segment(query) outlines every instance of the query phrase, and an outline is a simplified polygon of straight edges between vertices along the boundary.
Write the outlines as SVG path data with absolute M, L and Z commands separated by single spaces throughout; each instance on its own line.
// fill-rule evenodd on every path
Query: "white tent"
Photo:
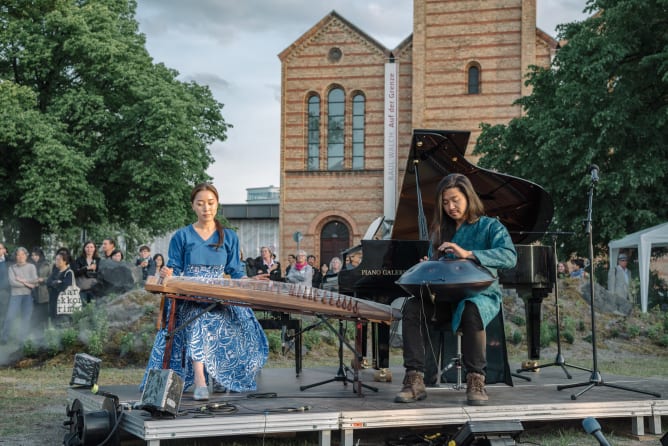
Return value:
M 627 235 L 621 239 L 610 241 L 608 245 L 610 252 L 610 268 L 616 267 L 620 248 L 638 248 L 641 301 L 641 308 L 642 312 L 647 312 L 648 302 L 649 272 L 651 249 L 654 247 L 668 247 L 668 222 Z

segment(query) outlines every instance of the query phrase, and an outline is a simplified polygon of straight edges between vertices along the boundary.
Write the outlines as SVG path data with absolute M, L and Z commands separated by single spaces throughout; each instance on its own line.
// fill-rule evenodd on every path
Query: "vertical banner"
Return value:
M 398 64 L 393 62 L 389 62 L 385 64 L 385 90 L 384 113 L 384 216 L 386 221 L 394 221 L 395 217 L 397 200 L 398 152 L 397 154 L 398 141 Z

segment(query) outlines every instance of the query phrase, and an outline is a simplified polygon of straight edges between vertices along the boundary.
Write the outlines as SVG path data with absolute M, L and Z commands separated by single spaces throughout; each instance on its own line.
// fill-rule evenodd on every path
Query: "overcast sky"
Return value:
M 156 63 L 161 62 L 180 73 L 179 79 L 209 86 L 215 98 L 225 105 L 222 112 L 226 122 L 233 125 L 226 141 L 214 143 L 211 147 L 215 162 L 208 172 L 219 191 L 221 203 L 245 203 L 247 188 L 280 186 L 280 62 L 277 55 L 333 10 L 390 50 L 412 33 L 412 0 L 188 0 L 138 0 L 137 17 L 141 32 L 146 35 L 148 50 Z M 556 38 L 555 27 L 559 24 L 583 19 L 586 0 L 537 0 L 537 26 Z

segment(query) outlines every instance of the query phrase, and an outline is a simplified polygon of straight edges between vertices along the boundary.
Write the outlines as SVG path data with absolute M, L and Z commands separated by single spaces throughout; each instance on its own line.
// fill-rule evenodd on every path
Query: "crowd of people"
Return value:
M 24 247 L 17 247 L 10 256 L 4 243 L 0 243 L 0 343 L 22 342 L 32 333 L 40 334 L 51 323 L 57 326 L 67 325 L 70 317 L 58 313 L 58 296 L 70 286 L 77 286 L 82 304 L 88 304 L 104 293 L 100 279 L 100 266 L 103 261 L 123 262 L 123 255 L 113 239 L 107 238 L 101 243 L 100 248 L 92 240 L 86 241 L 77 257 L 66 247 L 57 248 L 51 263 L 41 247 L 34 247 L 30 252 Z M 142 245 L 135 263 L 141 270 L 143 282 L 148 276 L 156 274 L 158 264 L 164 266 L 164 257 L 160 254 L 150 257 L 150 248 L 146 245 Z

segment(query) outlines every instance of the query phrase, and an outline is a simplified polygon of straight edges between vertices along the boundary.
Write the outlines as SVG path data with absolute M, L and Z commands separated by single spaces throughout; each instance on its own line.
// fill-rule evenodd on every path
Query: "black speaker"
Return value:
M 85 353 L 76 353 L 70 386 L 76 385 L 86 387 L 92 387 L 97 384 L 100 370 L 101 359 L 92 356 Z
M 662 446 L 668 446 L 668 432 L 661 438 L 660 442 Z
M 467 446 L 471 445 L 480 446 L 495 446 L 516 445 L 515 438 L 519 436 L 523 431 L 523 426 L 519 420 L 511 420 L 509 421 L 469 421 L 457 431 L 453 438 L 454 443 L 458 446 Z
M 140 406 L 144 409 L 150 412 L 155 412 L 168 413 L 175 416 L 177 414 L 183 391 L 184 383 L 181 377 L 176 374 L 172 369 L 150 369 L 141 399 Z

